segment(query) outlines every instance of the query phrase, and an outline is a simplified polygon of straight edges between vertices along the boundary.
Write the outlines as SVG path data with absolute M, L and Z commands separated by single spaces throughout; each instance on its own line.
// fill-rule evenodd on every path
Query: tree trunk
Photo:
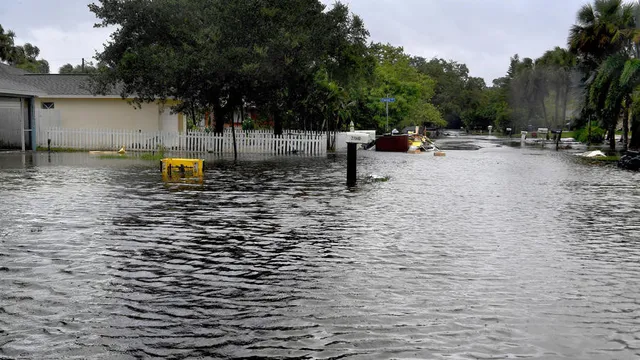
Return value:
M 281 117 L 276 115 L 277 114 L 277 110 L 273 112 L 274 130 L 274 134 L 277 135 L 282 135 L 283 133 L 282 121 Z
M 559 121 L 560 100 L 560 89 L 558 86 L 556 89 L 555 103 L 554 116 L 554 120 L 555 126 L 558 126 L 558 124 L 562 125 Z
M 551 127 L 548 121 L 546 107 L 544 102 L 544 98 L 542 98 L 541 101 L 542 108 L 544 120 L 545 125 L 546 123 L 547 128 L 549 128 Z M 547 132 L 546 139 L 547 140 L 549 140 L 549 132 Z
M 623 150 L 626 150 L 628 147 L 628 143 L 629 121 L 629 117 L 631 112 L 628 107 L 627 105 L 624 109 L 623 120 L 623 132 L 622 136 Z M 630 100 L 626 103 L 630 105 Z
M 632 112 L 631 117 L 631 138 L 629 144 L 629 149 L 638 150 L 640 149 L 640 117 L 639 115 Z
M 588 133 L 587 142 L 587 146 L 590 146 L 591 144 L 592 127 L 591 122 L 591 115 L 589 115 L 588 126 Z
M 237 146 L 235 129 L 234 114 L 235 116 L 233 109 L 231 112 L 230 120 L 231 119 L 232 139 L 233 143 L 234 159 L 235 160 L 237 160 Z
M 337 133 L 340 125 L 340 119 L 338 115 L 336 118 L 336 124 L 333 130 L 332 146 L 332 150 L 336 151 L 336 143 Z
M 247 115 L 245 111 L 245 107 L 243 103 L 240 108 L 241 114 L 241 124 L 243 127 L 245 119 L 247 119 Z
M 219 100 L 215 100 L 213 109 L 214 115 L 215 127 L 214 132 L 217 133 L 223 133 L 224 129 L 225 117 L 225 112 L 221 105 L 220 106 Z
M 563 105 L 562 114 L 561 126 L 564 126 L 564 124 L 566 120 L 566 116 L 568 99 L 569 90 L 569 86 L 565 86 L 564 91 Z M 568 130 L 571 130 L 570 126 Z
M 610 126 L 609 132 L 610 132 L 609 138 L 609 142 L 610 150 L 615 151 L 616 147 L 615 137 L 616 121 L 614 120 Z

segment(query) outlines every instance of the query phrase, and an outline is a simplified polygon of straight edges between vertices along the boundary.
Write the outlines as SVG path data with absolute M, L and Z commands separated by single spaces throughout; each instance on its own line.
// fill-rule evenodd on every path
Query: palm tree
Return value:
M 629 48 L 630 43 L 635 34 L 635 5 L 625 3 L 621 0 L 595 0 L 593 4 L 586 4 L 577 13 L 576 24 L 571 27 L 568 42 L 570 52 L 579 56 L 582 63 L 593 71 L 609 56 Z
M 620 79 L 626 60 L 640 56 L 635 42 L 638 32 L 636 28 L 636 15 L 638 8 L 636 4 L 625 3 L 621 0 L 595 0 L 593 4 L 584 5 L 578 12 L 576 23 L 571 29 L 568 41 L 570 51 L 577 56 L 585 75 L 583 79 L 587 88 L 585 106 L 592 106 L 595 113 L 600 115 L 605 126 L 609 129 L 610 143 L 611 150 L 615 149 L 615 131 L 622 107 L 626 112 L 631 103 L 628 87 L 621 86 Z M 626 129 L 628 119 L 624 116 L 623 122 Z
M 630 59 L 625 62 L 623 71 L 620 78 L 621 85 L 626 88 L 628 94 L 627 98 L 629 111 L 629 118 L 630 116 L 632 121 L 631 128 L 632 137 L 627 146 L 632 149 L 640 149 L 640 59 Z M 628 129 L 625 128 L 623 136 L 628 135 Z
M 589 103 L 601 117 L 604 124 L 608 125 L 610 132 L 609 140 L 611 149 L 615 149 L 615 128 L 619 119 L 624 106 L 629 103 L 627 99 L 630 93 L 629 89 L 621 84 L 620 80 L 625 64 L 628 59 L 625 54 L 619 53 L 608 57 L 604 60 L 598 69 L 594 78 L 589 87 Z

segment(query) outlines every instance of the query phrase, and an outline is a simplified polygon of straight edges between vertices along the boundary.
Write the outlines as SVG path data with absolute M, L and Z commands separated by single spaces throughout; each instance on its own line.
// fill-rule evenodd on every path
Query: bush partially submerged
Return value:
M 574 136 L 577 141 L 584 143 L 589 143 L 598 144 L 603 143 L 606 135 L 606 130 L 601 128 L 597 126 L 592 126 L 591 131 L 590 142 L 589 139 L 589 131 L 587 127 L 580 129 L 574 131 Z

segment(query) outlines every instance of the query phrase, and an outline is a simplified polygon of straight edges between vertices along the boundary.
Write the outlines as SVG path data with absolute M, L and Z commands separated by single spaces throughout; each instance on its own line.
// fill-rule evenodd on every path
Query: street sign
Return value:
M 381 102 L 385 103 L 386 115 L 386 123 L 385 132 L 388 131 L 388 127 L 389 109 L 389 103 L 394 102 L 395 102 L 396 99 L 393 97 L 389 97 L 388 93 L 387 96 L 388 97 L 381 98 Z

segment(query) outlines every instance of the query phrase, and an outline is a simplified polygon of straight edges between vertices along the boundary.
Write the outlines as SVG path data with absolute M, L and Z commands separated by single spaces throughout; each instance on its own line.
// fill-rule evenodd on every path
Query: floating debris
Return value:
M 595 150 L 593 151 L 589 151 L 582 153 L 576 154 L 576 156 L 584 157 L 588 158 L 601 157 L 606 157 L 606 154 L 599 150 Z
M 369 174 L 365 179 L 366 181 L 371 182 L 386 182 L 391 178 L 388 176 L 384 176 L 373 174 Z

